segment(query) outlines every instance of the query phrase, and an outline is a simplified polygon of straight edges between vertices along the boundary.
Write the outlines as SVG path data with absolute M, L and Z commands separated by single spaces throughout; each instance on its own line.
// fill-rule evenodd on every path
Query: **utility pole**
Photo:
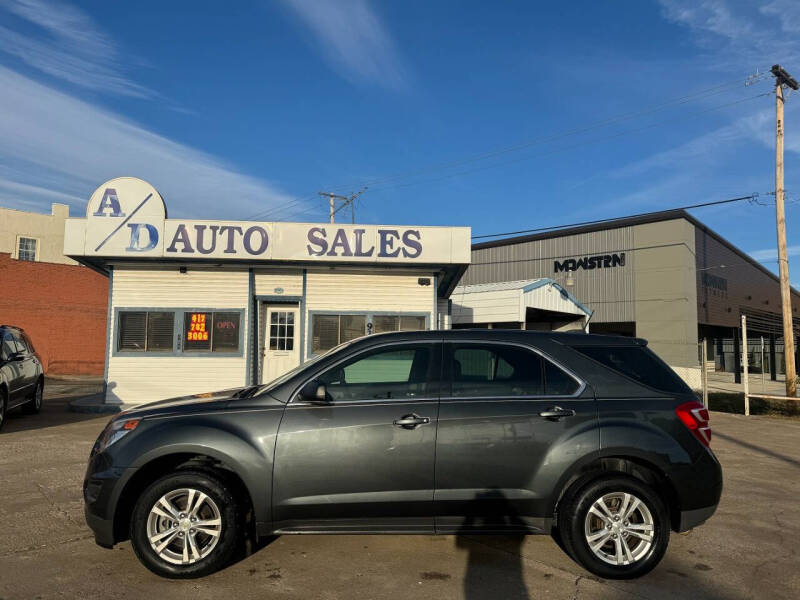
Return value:
M 350 204 L 351 210 L 351 222 L 355 223 L 355 201 L 362 193 L 366 191 L 367 187 L 364 187 L 362 190 L 349 196 L 345 196 L 328 192 L 318 192 L 318 195 L 329 198 L 329 211 L 330 223 L 335 223 L 335 214 Z M 342 202 L 338 208 L 334 205 L 336 200 L 340 200 Z
M 793 78 L 779 65 L 775 65 L 770 69 L 776 80 L 776 168 L 775 181 L 776 215 L 779 271 L 782 309 L 784 349 L 786 396 L 795 397 L 797 389 L 796 379 L 794 338 L 790 286 L 786 239 L 784 173 L 784 98 L 783 89 L 784 85 L 794 90 L 798 90 L 798 82 Z
M 318 192 L 319 196 L 328 197 L 329 201 L 329 213 L 330 223 L 335 223 L 335 215 L 341 207 L 341 206 L 337 209 L 334 202 L 338 199 L 343 201 L 342 206 L 345 206 L 348 200 L 348 197 L 328 192 Z

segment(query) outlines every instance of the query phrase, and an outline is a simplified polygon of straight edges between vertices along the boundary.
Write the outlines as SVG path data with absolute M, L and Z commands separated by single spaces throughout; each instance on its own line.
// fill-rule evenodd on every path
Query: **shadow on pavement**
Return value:
M 714 436 L 767 456 L 784 462 L 795 467 L 800 468 L 800 460 L 781 454 L 771 450 L 719 432 L 715 430 L 713 434 Z
M 95 419 L 101 419 L 104 423 L 113 415 L 99 414 L 76 413 L 69 410 L 69 402 L 85 396 L 85 394 L 51 397 L 45 396 L 40 414 L 24 414 L 20 408 L 14 409 L 8 412 L 4 426 L 0 436 L 11 433 L 28 431 L 64 425 Z
M 464 598 L 468 600 L 511 598 L 526 600 L 530 598 L 524 579 L 521 549 L 525 536 L 522 532 L 526 529 L 525 523 L 519 518 L 513 506 L 499 490 L 493 489 L 477 495 L 472 505 L 467 507 L 467 517 L 456 535 L 456 546 L 468 551 L 466 571 L 463 584 Z M 503 552 L 497 552 L 469 535 L 481 533 L 483 529 L 488 532 L 507 531 L 519 531 L 519 534 L 503 536 Z

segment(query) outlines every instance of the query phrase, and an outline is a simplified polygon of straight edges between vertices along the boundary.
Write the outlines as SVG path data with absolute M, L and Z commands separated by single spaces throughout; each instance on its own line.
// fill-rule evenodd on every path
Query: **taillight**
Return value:
M 707 408 L 698 402 L 693 401 L 682 404 L 675 409 L 675 413 L 683 423 L 705 447 L 709 447 L 711 439 L 711 429 L 709 423 L 709 414 Z

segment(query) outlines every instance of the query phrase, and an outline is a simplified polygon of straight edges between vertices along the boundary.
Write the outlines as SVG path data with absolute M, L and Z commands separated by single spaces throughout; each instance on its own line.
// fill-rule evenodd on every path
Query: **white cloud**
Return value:
M 782 30 L 787 33 L 796 33 L 800 32 L 800 4 L 795 0 L 775 0 L 759 8 L 760 12 L 765 15 L 776 17 L 780 20 Z
M 776 31 L 776 24 L 786 33 L 797 33 L 800 29 L 800 9 L 796 0 L 774 0 L 760 5 L 752 2 L 732 2 L 728 0 L 659 0 L 662 7 L 662 14 L 668 20 L 688 28 L 693 33 L 698 44 L 707 51 L 708 66 L 716 68 L 767 68 L 776 62 L 795 63 L 800 57 L 800 41 L 797 36 L 783 35 Z
M 367 81 L 376 82 L 388 88 L 401 89 L 407 84 L 407 70 L 397 50 L 393 40 L 378 16 L 372 9 L 366 0 L 341 0 L 320 2 L 316 0 L 284 0 L 285 4 L 310 28 L 321 49 L 324 58 L 345 77 L 352 81 Z
M 36 82 L 0 65 L 0 162 L 0 202 L 5 206 L 47 209 L 53 200 L 66 201 L 77 207 L 82 205 L 94 189 L 104 181 L 120 175 L 138 176 L 151 182 L 163 195 L 172 216 L 242 218 L 294 200 L 264 180 L 240 173 L 212 156 L 152 132 L 118 115 Z M 308 207 L 300 203 L 293 208 L 298 212 Z
M 749 252 L 750 256 L 754 258 L 755 260 L 764 262 L 777 261 L 777 248 L 768 248 L 766 249 L 757 250 Z M 800 245 L 796 245 L 792 246 L 787 246 L 787 256 L 796 256 L 800 255 Z
M 52 3 L 48 0 L 1 0 L 0 7 L 6 11 L 5 25 L 0 25 L 0 50 L 19 59 L 28 65 L 48 75 L 85 88 L 106 93 L 140 97 L 145 97 L 153 95 L 149 90 L 125 77 L 118 59 L 117 45 L 83 12 L 69 5 Z M 23 27 L 12 29 L 8 24 L 8 16 L 12 16 L 29 31 L 33 25 L 34 35 L 19 32 Z

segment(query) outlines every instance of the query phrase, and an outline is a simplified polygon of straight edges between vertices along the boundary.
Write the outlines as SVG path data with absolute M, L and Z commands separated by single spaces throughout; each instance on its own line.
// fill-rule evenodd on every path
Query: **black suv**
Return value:
M 99 545 L 108 547 L 130 536 L 136 555 L 152 571 L 171 578 L 206 575 L 226 565 L 246 534 L 261 536 L 292 533 L 555 534 L 565 550 L 589 571 L 607 578 L 632 578 L 650 571 L 665 554 L 671 530 L 683 532 L 705 521 L 714 513 L 722 491 L 721 467 L 709 448 L 708 413 L 681 379 L 639 340 L 591 335 L 513 331 L 462 330 L 380 334 L 347 343 L 265 385 L 148 404 L 114 417 L 93 447 L 84 484 L 85 514 Z
M 41 410 L 44 386 L 44 375 L 42 365 L 30 339 L 21 328 L 5 325 L 0 325 L 0 430 L 2 428 L 9 410 L 18 406 L 22 406 L 24 411 L 31 413 L 37 413 Z

